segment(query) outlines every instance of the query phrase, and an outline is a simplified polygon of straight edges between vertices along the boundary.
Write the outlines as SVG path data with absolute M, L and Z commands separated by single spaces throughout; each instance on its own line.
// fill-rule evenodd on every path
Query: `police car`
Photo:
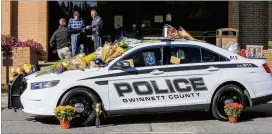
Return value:
M 14 90 L 9 99 L 10 103 L 9 108 L 22 108 L 24 112 L 37 115 L 54 115 L 54 108 L 59 105 L 71 105 L 76 107 L 76 113 L 75 117 L 81 124 L 85 125 L 93 123 L 95 116 L 95 112 L 91 106 L 95 103 L 101 103 L 104 117 L 128 114 L 158 113 L 196 110 L 211 111 L 214 117 L 220 120 L 228 119 L 224 112 L 224 104 L 234 102 L 240 103 L 246 107 L 250 107 L 269 102 L 272 98 L 272 77 L 271 72 L 265 60 L 261 59 L 248 59 L 223 49 L 207 43 L 192 41 L 159 41 L 155 43 L 141 43 L 135 44 L 121 56 L 113 60 L 107 65 L 103 67 L 81 70 L 66 71 L 61 74 L 48 74 L 37 77 L 30 75 L 21 90 Z

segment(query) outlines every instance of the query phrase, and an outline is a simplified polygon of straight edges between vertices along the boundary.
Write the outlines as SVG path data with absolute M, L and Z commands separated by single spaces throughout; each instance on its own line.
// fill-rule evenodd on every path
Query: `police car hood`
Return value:
M 106 73 L 108 71 L 104 68 L 93 68 L 89 69 L 79 70 L 74 70 L 66 71 L 60 74 L 53 73 L 41 75 L 36 77 L 37 73 L 32 74 L 26 77 L 28 83 L 31 82 L 31 83 L 36 82 L 48 81 L 55 80 L 60 80 L 60 81 L 64 80 L 68 82 L 70 81 L 71 82 L 75 80 L 76 80 L 88 77 L 92 77 L 97 75 L 101 75 L 101 71 L 102 72 Z

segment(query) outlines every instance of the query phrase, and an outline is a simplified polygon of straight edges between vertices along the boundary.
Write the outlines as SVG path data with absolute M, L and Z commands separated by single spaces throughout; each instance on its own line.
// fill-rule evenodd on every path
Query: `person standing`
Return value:
M 74 11 L 73 16 L 75 18 L 71 18 L 69 19 L 68 28 L 70 29 L 71 35 L 71 39 L 72 51 L 72 55 L 73 57 L 77 55 L 76 54 L 78 46 L 77 47 L 80 36 L 80 34 L 85 32 L 85 27 L 83 19 L 79 18 L 80 16 L 80 15 L 78 11 Z M 80 44 L 80 50 L 82 53 L 84 49 L 84 45 L 82 44 Z
M 92 21 L 91 26 L 86 27 L 89 29 L 91 28 L 92 32 L 92 39 L 94 43 L 94 48 L 95 50 L 100 47 L 102 47 L 102 43 L 101 39 L 102 35 L 103 22 L 101 17 L 98 14 L 97 16 L 97 11 L 94 9 L 92 9 L 91 12 L 91 16 L 93 20 Z
M 65 59 L 69 59 L 71 58 L 70 43 L 70 35 L 69 30 L 66 26 L 66 20 L 63 18 L 62 17 L 59 21 L 59 27 L 53 34 L 50 40 L 50 46 L 52 47 L 56 46 L 58 55 L 61 60 Z

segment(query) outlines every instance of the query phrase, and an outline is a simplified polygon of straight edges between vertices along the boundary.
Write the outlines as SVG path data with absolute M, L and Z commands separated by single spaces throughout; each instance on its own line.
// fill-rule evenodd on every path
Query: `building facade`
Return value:
M 203 31 L 216 31 L 216 29 L 226 27 L 235 28 L 239 30 L 239 44 L 244 45 L 261 45 L 265 47 L 265 50 L 268 46 L 268 41 L 272 41 L 272 2 L 268 1 L 241 1 L 217 2 L 216 4 L 212 2 L 186 2 L 143 2 L 108 2 L 100 1 L 93 5 L 87 2 L 87 5 L 98 9 L 99 13 L 102 17 L 104 21 L 104 30 L 106 34 L 112 35 L 112 33 L 118 34 L 118 29 L 114 29 L 114 15 L 123 15 L 123 26 L 126 30 L 127 35 L 135 33 L 132 26 L 135 23 L 140 29 L 142 24 L 151 25 L 150 28 L 142 31 L 147 31 L 147 34 L 160 34 L 161 32 L 161 28 L 165 23 L 169 23 L 172 25 L 177 26 L 182 23 L 182 27 L 188 31 Z M 22 40 L 32 39 L 42 44 L 43 47 L 47 53 L 44 58 L 45 59 L 54 60 L 54 57 L 49 57 L 52 55 L 49 47 L 49 40 L 52 34 L 58 28 L 58 18 L 63 17 L 68 18 L 72 15 L 66 12 L 71 9 L 69 4 L 60 1 L 56 2 L 50 1 L 1 1 L 2 5 L 2 34 L 10 34 L 17 39 Z M 162 23 L 154 23 L 154 15 L 164 15 L 171 14 L 172 22 L 165 22 L 167 18 L 164 18 Z M 86 20 L 86 24 L 89 24 L 91 20 L 87 9 L 82 12 L 82 17 Z M 77 7 L 84 7 L 84 3 L 77 5 Z M 194 12 L 194 14 L 189 14 L 190 12 Z M 115 39 L 115 36 L 110 36 Z M 151 3 L 154 6 L 150 6 Z

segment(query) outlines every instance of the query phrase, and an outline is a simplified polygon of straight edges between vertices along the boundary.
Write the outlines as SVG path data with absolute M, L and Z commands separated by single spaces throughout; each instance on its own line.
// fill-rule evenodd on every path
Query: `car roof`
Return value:
M 187 46 L 197 46 L 203 48 L 205 48 L 216 53 L 225 57 L 229 59 L 232 56 L 236 56 L 239 58 L 235 61 L 240 60 L 244 60 L 245 58 L 240 56 L 237 54 L 231 52 L 222 48 L 216 46 L 208 43 L 196 41 L 154 41 L 150 42 L 146 42 L 142 43 L 131 44 L 128 46 L 133 47 L 124 53 L 126 55 L 132 52 L 142 48 L 156 46 L 172 45 L 181 45 L 183 44 Z M 119 60 L 121 57 L 114 59 L 110 64 L 110 66 L 115 62 Z
M 171 45 L 175 46 L 176 45 L 183 45 L 183 44 L 187 46 L 195 46 L 207 49 L 221 55 L 224 55 L 226 57 L 235 56 L 239 56 L 241 58 L 240 56 L 236 54 L 222 48 L 218 47 L 215 45 L 209 43 L 197 41 L 191 41 L 187 40 L 183 41 L 178 41 L 175 40 L 171 41 L 158 41 L 148 42 L 133 44 L 132 44 L 129 46 L 133 48 L 129 50 L 125 53 L 129 53 L 138 49 L 146 47 L 158 46 Z
M 152 42 L 147 42 L 134 44 L 128 45 L 133 48 L 135 49 L 133 50 L 144 47 L 156 46 L 171 45 L 179 45 L 186 44 L 188 47 L 188 45 L 191 46 L 189 45 L 194 46 L 198 46 L 207 48 L 212 49 L 219 49 L 217 48 L 222 49 L 214 45 L 207 43 L 205 43 L 197 41 L 154 41 Z

